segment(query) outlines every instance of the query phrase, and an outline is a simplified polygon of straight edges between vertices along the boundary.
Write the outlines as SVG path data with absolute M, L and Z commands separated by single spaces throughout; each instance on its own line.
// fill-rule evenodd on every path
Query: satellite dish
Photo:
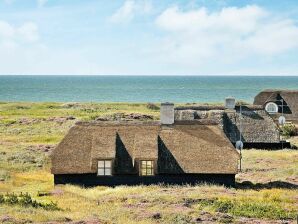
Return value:
M 236 145 L 236 149 L 241 150 L 243 149 L 243 142 L 239 140 L 238 142 L 237 140 L 235 147 Z
M 284 125 L 286 121 L 286 120 L 284 116 L 280 116 L 278 120 L 280 125 Z

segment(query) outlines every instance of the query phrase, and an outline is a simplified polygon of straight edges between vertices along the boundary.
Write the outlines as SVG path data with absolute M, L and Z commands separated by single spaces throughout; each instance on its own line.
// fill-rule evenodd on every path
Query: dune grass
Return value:
M 261 150 L 243 150 L 243 165 L 242 172 L 237 175 L 237 180 L 242 181 L 249 180 L 255 183 L 263 183 L 275 181 L 292 182 L 298 184 L 298 150 L 279 150 L 275 151 Z
M 159 111 L 150 109 L 144 104 L 103 104 L 87 103 L 73 104 L 51 103 L 8 103 L 2 102 L 0 106 L 0 194 L 13 193 L 19 194 L 27 192 L 35 200 L 42 203 L 55 202 L 61 210 L 50 211 L 42 208 L 26 207 L 15 204 L 11 205 L 0 203 L 0 221 L 2 216 L 8 216 L 13 218 L 13 222 L 23 221 L 42 222 L 52 221 L 65 222 L 71 220 L 96 220 L 106 223 L 194 223 L 201 219 L 216 222 L 232 223 L 244 218 L 251 220 L 262 220 L 269 223 L 273 220 L 288 220 L 294 223 L 298 210 L 298 189 L 293 186 L 298 186 L 298 150 L 279 150 L 275 151 L 255 150 L 243 150 L 243 171 L 237 175 L 237 182 L 249 182 L 257 188 L 244 187 L 240 184 L 237 189 L 205 184 L 194 186 L 166 186 L 160 185 L 127 187 L 121 186 L 113 188 L 100 186 L 86 189 L 72 185 L 58 186 L 53 186 L 53 177 L 50 173 L 49 153 L 43 150 L 45 146 L 53 147 L 61 140 L 71 126 L 79 119 L 90 119 L 104 114 L 117 113 L 141 113 L 153 115 L 154 119 L 158 119 Z M 67 117 L 72 115 L 77 120 L 56 120 L 51 118 Z M 46 192 L 51 194 L 44 196 L 38 196 L 38 192 Z M 277 186 L 270 183 L 281 183 Z
M 153 115 L 157 117 L 159 114 L 159 110 L 153 110 L 148 108 L 146 103 L 133 103 L 129 104 L 125 103 L 63 103 L 65 104 L 59 103 L 2 103 L 0 106 L 0 116 L 2 116 L 6 119 L 8 123 L 13 121 L 14 119 L 22 117 L 35 118 L 43 118 L 65 116 L 73 116 L 77 117 L 81 119 L 89 119 L 93 117 L 114 113 L 135 113 L 135 112 L 148 114 Z

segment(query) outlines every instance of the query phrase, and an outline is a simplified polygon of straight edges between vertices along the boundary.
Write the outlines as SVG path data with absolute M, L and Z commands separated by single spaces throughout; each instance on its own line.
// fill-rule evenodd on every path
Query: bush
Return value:
M 42 208 L 46 210 L 61 210 L 56 203 L 52 202 L 49 203 L 39 202 L 33 199 L 32 198 L 28 193 L 24 194 L 22 193 L 18 195 L 17 195 L 13 193 L 9 194 L 4 195 L 6 196 L 0 194 L 0 205 L 2 202 L 2 204 L 19 205 L 25 207 Z
M 41 207 L 46 210 L 53 210 L 51 211 L 57 210 L 61 210 L 57 205 L 57 203 L 51 202 L 50 203 L 42 204 L 42 206 Z
M 233 208 L 232 212 L 234 215 L 255 218 L 253 217 L 260 218 L 281 219 L 286 219 L 295 218 L 295 213 L 287 211 L 284 209 L 280 207 L 278 203 L 255 202 L 254 202 L 245 202 L 241 203 L 237 203 L 235 207 Z
M 219 212 L 226 213 L 230 212 L 233 208 L 234 206 L 233 202 L 229 200 L 217 200 L 214 202 L 214 206 L 215 206 L 217 211 Z
M 291 124 L 287 124 L 282 127 L 281 128 L 281 133 L 282 135 L 287 137 L 294 136 L 296 133 L 296 129 L 295 125 Z
M 160 109 L 159 106 L 155 105 L 157 104 L 151 103 L 147 103 L 146 107 L 151 110 L 159 110 Z
M 279 203 L 261 201 L 253 202 L 249 200 L 243 199 L 233 199 L 235 200 L 227 199 L 215 199 L 211 206 L 218 212 L 224 213 L 228 213 L 232 214 L 236 216 L 241 216 L 253 218 L 258 218 L 281 219 L 292 219 L 296 217 L 296 213 L 293 211 L 288 211 L 282 208 Z

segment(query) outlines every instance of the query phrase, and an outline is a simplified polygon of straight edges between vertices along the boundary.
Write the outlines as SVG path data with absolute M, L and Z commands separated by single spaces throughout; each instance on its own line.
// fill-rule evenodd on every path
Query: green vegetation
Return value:
M 219 212 L 230 213 L 237 216 L 254 217 L 260 218 L 281 219 L 293 219 L 297 216 L 295 210 L 289 211 L 285 209 L 280 206 L 280 201 L 269 200 L 265 198 L 266 199 L 261 199 L 253 201 L 249 198 L 245 198 L 227 199 L 219 199 L 212 201 L 211 205 L 215 210 Z
M 28 193 L 22 194 L 24 193 L 19 193 L 21 194 L 17 195 L 13 193 L 8 193 L 5 195 L 0 194 L 0 204 L 17 205 L 21 205 L 19 206 L 26 207 L 41 208 L 47 210 L 60 210 L 57 205 L 55 202 L 47 203 L 39 202 L 33 199 L 32 198 Z
M 42 120 L 43 118 L 56 117 L 63 117 L 72 116 L 76 117 L 80 119 L 84 119 L 88 120 L 95 117 L 108 114 L 119 113 L 135 113 L 135 112 L 148 114 L 153 115 L 157 118 L 159 114 L 159 106 L 154 104 L 134 103 L 129 104 L 123 103 L 60 103 L 2 103 L 0 106 L 0 116 L 2 116 L 1 123 L 7 125 L 11 124 L 16 123 L 18 118 L 26 117 L 27 118 L 33 118 L 38 120 Z
M 295 135 L 296 133 L 296 128 L 294 124 L 288 124 L 284 125 L 281 129 L 281 134 L 286 137 L 290 137 Z
M 275 151 L 257 150 L 243 150 L 243 170 L 237 176 L 238 185 L 236 189 L 204 184 L 195 186 L 168 186 L 160 185 L 127 187 L 121 186 L 113 188 L 100 186 L 93 188 L 84 188 L 70 185 L 60 186 L 53 186 L 53 177 L 50 173 L 49 153 L 67 132 L 74 123 L 79 120 L 88 120 L 116 113 L 122 113 L 126 114 L 135 113 L 152 115 L 154 120 L 159 118 L 159 105 L 143 104 L 108 103 L 104 104 L 88 103 L 10 103 L 1 102 L 0 107 L 0 222 L 5 222 L 4 217 L 6 217 L 8 223 L 41 222 L 54 221 L 61 222 L 87 220 L 95 220 L 105 223 L 194 223 L 202 221 L 226 223 L 239 222 L 252 222 L 262 220 L 267 223 L 276 220 L 287 220 L 294 222 L 298 209 L 298 150 L 279 150 Z M 296 138 L 292 138 L 293 142 L 298 142 Z

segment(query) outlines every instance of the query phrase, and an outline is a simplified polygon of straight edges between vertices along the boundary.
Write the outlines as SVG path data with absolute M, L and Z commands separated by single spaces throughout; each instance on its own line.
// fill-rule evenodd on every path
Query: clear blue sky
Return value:
M 63 0 L 0 0 L 0 74 L 28 74 L 113 75 L 298 75 L 298 0 L 292 0 L 177 0 Z

